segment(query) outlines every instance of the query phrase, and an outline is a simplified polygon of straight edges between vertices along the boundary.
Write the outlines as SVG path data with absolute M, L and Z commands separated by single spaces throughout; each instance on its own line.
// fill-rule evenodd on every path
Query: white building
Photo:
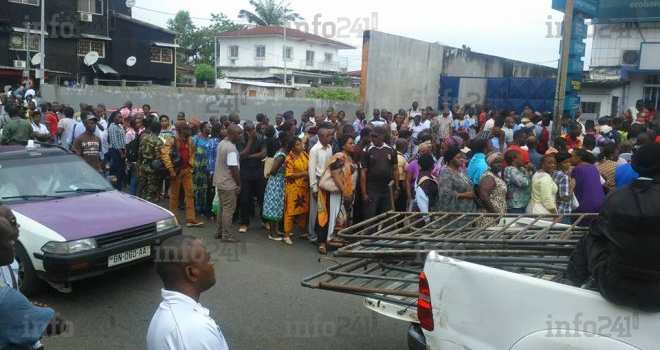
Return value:
M 628 109 L 636 105 L 636 101 L 641 100 L 652 109 L 657 109 L 660 104 L 660 22 L 614 23 L 595 24 L 592 52 L 590 65 L 589 78 L 583 81 L 581 93 L 581 109 L 586 120 L 606 116 L 619 117 Z
M 273 26 L 264 26 L 250 29 L 231 31 L 219 34 L 219 60 L 218 65 L 222 72 L 227 78 L 234 79 L 254 80 L 275 83 L 284 82 L 285 71 L 289 85 L 298 85 L 325 84 L 330 83 L 334 74 L 346 72 L 346 64 L 341 63 L 338 56 L 339 50 L 348 49 L 355 49 L 355 47 L 320 36 L 304 32 L 296 29 Z

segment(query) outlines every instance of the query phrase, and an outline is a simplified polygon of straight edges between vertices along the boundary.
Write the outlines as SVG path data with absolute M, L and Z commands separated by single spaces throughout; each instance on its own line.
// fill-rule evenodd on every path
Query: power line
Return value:
M 176 14 L 148 8 L 137 6 L 133 6 L 133 8 L 135 8 L 143 10 L 157 13 L 174 17 L 176 16 Z M 212 22 L 215 21 L 211 18 L 207 18 L 190 16 L 191 20 L 192 19 L 202 20 Z M 246 20 L 242 19 L 227 19 L 231 21 L 235 22 L 250 23 Z

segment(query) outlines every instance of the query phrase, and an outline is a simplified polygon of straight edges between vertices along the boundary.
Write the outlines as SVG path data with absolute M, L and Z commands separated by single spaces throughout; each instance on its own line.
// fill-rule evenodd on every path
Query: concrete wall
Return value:
M 120 107 L 127 100 L 133 101 L 135 107 L 147 103 L 160 114 L 166 114 L 173 118 L 180 111 L 184 111 L 188 117 L 196 117 L 202 120 L 207 120 L 212 116 L 226 115 L 234 111 L 240 114 L 243 120 L 254 120 L 257 113 L 265 113 L 271 116 L 271 123 L 275 114 L 290 110 L 294 111 L 297 120 L 307 108 L 314 106 L 317 112 L 324 112 L 330 106 L 334 107 L 336 111 L 344 110 L 348 120 L 354 120 L 355 112 L 362 107 L 359 102 L 325 100 L 301 98 L 280 98 L 266 97 L 250 98 L 238 95 L 231 95 L 225 90 L 162 87 L 158 86 L 146 87 L 127 87 L 87 86 L 83 88 L 72 88 L 49 85 L 42 85 L 41 90 L 43 101 L 66 103 L 77 109 L 80 103 L 105 104 L 107 108 Z
M 403 37 L 375 31 L 365 31 L 363 40 L 368 47 L 366 68 L 363 59 L 363 71 L 366 69 L 366 82 L 363 77 L 362 85 L 366 85 L 365 101 L 369 112 L 375 108 L 385 108 L 391 111 L 396 111 L 400 108 L 410 109 L 412 101 L 418 101 L 420 106 L 437 106 L 439 87 L 439 78 L 442 72 L 443 62 L 443 46 Z M 366 113 L 370 117 L 372 113 Z
M 389 110 L 408 109 L 413 101 L 418 101 L 420 105 L 438 107 L 439 84 L 441 75 L 449 76 L 483 78 L 494 77 L 555 77 L 557 69 L 464 50 L 375 31 L 366 31 L 364 37 L 364 47 L 368 47 L 365 53 L 367 59 L 362 69 L 366 71 L 366 91 L 363 97 L 369 109 L 376 108 L 385 108 Z M 481 96 L 485 95 L 485 79 L 466 82 L 465 89 L 461 86 L 461 94 L 475 93 Z

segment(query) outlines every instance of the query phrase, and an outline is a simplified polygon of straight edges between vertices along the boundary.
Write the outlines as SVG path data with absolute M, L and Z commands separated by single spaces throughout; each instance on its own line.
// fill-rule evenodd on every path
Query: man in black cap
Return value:
M 607 197 L 598 218 L 591 225 L 590 232 L 579 241 L 571 257 L 565 276 L 565 283 L 577 286 L 582 285 L 590 275 L 594 278 L 602 295 L 612 303 L 638 308 L 644 311 L 656 312 L 660 311 L 660 232 L 660 152 L 660 144 L 649 144 L 640 148 L 633 157 L 632 167 L 641 176 L 631 184 L 611 192 Z
M 386 212 L 392 209 L 392 201 L 398 197 L 399 187 L 399 181 L 392 181 L 399 178 L 398 173 L 398 164 L 396 152 L 388 145 L 384 143 L 385 131 L 383 126 L 378 126 L 371 132 L 372 140 L 372 144 L 362 153 L 361 164 L 360 184 L 362 197 L 364 204 L 364 218 L 368 219 L 378 214 Z M 391 197 L 389 187 L 393 182 L 394 192 L 394 198 Z

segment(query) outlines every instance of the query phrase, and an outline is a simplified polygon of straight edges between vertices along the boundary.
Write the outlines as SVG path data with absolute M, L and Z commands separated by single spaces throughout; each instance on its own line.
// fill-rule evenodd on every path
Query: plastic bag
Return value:
M 212 203 L 212 207 L 211 209 L 214 215 L 218 213 L 219 204 L 219 200 L 218 191 L 215 191 L 215 195 L 213 200 Z

